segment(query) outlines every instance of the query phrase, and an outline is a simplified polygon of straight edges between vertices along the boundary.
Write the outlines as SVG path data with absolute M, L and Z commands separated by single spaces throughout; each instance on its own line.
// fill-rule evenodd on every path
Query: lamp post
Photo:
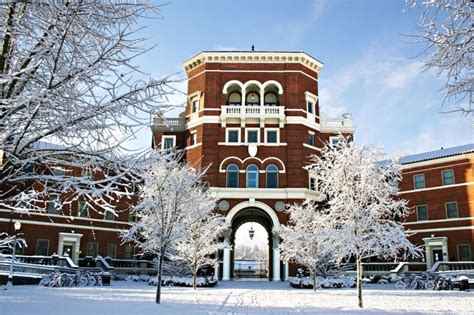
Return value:
M 10 269 L 8 278 L 7 287 L 12 287 L 13 285 L 13 269 L 15 258 L 16 250 L 17 236 L 17 232 L 21 227 L 21 223 L 18 221 L 16 221 L 14 225 L 15 231 L 14 237 L 13 240 L 14 241 L 12 254 L 11 261 Z

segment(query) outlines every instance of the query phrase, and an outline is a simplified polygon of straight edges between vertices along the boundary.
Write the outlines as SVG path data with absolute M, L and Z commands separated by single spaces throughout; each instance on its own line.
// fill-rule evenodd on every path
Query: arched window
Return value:
M 228 99 L 228 104 L 236 106 L 234 105 L 240 106 L 242 104 L 241 99 L 241 94 L 238 92 L 233 92 L 229 94 Z
M 265 106 L 277 106 L 278 104 L 278 98 L 276 94 L 272 92 L 269 92 L 265 94 L 264 101 Z
M 248 166 L 246 170 L 247 188 L 258 188 L 258 183 L 259 171 L 257 166 L 253 164 L 252 164 Z
M 226 174 L 226 187 L 230 187 L 237 188 L 239 187 L 239 169 L 236 164 L 231 164 L 227 167 Z
M 278 169 L 274 164 L 270 164 L 266 169 L 266 187 L 269 188 L 278 188 Z
M 246 96 L 246 105 L 249 106 L 256 106 L 260 105 L 260 103 L 259 94 L 255 92 L 249 92 Z

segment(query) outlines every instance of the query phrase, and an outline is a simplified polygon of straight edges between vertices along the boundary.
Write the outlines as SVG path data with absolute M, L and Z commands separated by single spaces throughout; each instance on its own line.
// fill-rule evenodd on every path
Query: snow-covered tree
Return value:
M 56 198 L 66 203 L 82 198 L 94 205 L 93 209 L 103 212 L 114 211 L 112 200 L 131 194 L 133 182 L 140 181 L 130 171 L 142 152 L 125 152 L 124 143 L 133 138 L 137 129 L 149 125 L 150 115 L 157 115 L 166 106 L 163 98 L 168 92 L 168 78 L 157 80 L 148 79 L 132 62 L 136 56 L 146 52 L 145 39 L 139 36 L 137 22 L 142 16 L 155 16 L 158 12 L 158 7 L 150 1 L 107 0 L 103 1 L 3 1 L 0 5 L 0 18 L 2 26 L 0 33 L 0 207 L 14 211 L 44 210 L 44 199 Z
M 127 231 L 123 235 L 124 241 L 135 243 L 142 254 L 155 256 L 157 260 L 158 272 L 156 303 L 160 303 L 161 295 L 161 283 L 164 259 L 172 259 L 178 242 L 183 240 L 188 236 L 193 225 L 206 217 L 214 209 L 216 200 L 201 182 L 204 171 L 197 171 L 188 165 L 180 163 L 180 155 L 170 154 L 161 156 L 156 152 L 156 161 L 147 167 L 142 175 L 144 184 L 140 186 L 140 200 L 133 210 L 139 220 Z
M 280 245 L 281 257 L 283 260 L 295 262 L 304 266 L 309 270 L 313 281 L 313 289 L 316 290 L 316 275 L 326 276 L 330 270 L 334 269 L 336 261 L 336 256 L 338 240 L 338 231 L 334 230 L 329 224 L 328 216 L 322 208 L 312 201 L 307 201 L 302 204 L 296 204 L 289 206 L 287 212 L 289 216 L 289 222 L 288 226 L 283 226 L 276 232 L 282 237 L 282 241 Z
M 214 210 L 216 199 L 213 204 L 209 198 L 208 204 L 209 206 L 208 211 L 201 219 L 196 221 L 189 226 L 183 238 L 179 239 L 176 243 L 177 254 L 171 259 L 183 261 L 188 265 L 193 277 L 193 288 L 196 289 L 196 282 L 199 269 L 203 267 L 210 266 L 214 267 L 218 262 L 217 251 L 224 249 L 227 245 L 219 239 L 228 227 L 222 216 L 214 215 L 210 212 Z
M 417 24 L 416 40 L 424 45 L 425 65 L 427 69 L 434 69 L 441 75 L 446 77 L 444 102 L 454 102 L 454 107 L 451 111 L 459 111 L 466 115 L 472 115 L 474 99 L 474 32 L 472 24 L 474 6 L 472 0 L 406 0 L 409 5 L 423 10 Z
M 22 234 L 17 235 L 15 236 L 11 236 L 4 232 L 3 232 L 1 233 L 0 234 L 0 251 L 4 249 L 7 249 L 12 250 L 15 245 L 18 248 L 23 248 L 27 247 L 27 245 L 24 239 Z
M 406 201 L 397 197 L 397 191 L 393 184 L 394 180 L 399 181 L 401 177 L 401 166 L 396 160 L 384 160 L 384 154 L 379 150 L 364 146 L 360 149 L 351 141 L 344 140 L 335 146 L 328 146 L 323 149 L 320 156 L 313 156 L 308 171 L 317 178 L 319 191 L 324 194 L 327 211 L 323 227 L 333 229 L 337 234 L 337 238 L 333 239 L 339 261 L 355 258 L 357 271 L 357 293 L 360 307 L 363 307 L 362 300 L 362 258 L 377 257 L 388 259 L 410 254 L 416 257 L 421 251 L 407 239 L 409 232 L 405 230 L 400 220 L 409 214 L 409 209 Z

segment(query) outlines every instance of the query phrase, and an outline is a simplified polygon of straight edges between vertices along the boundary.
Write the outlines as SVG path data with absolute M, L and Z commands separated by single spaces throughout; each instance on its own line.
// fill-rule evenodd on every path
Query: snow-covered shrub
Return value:
M 321 277 L 316 277 L 317 288 L 352 288 L 356 286 L 356 281 L 351 277 L 344 277 L 328 277 L 327 278 Z M 313 281 L 312 277 L 308 277 L 298 278 L 296 277 L 289 280 L 290 286 L 298 288 L 308 288 L 313 289 Z
M 162 276 L 162 286 L 174 286 L 189 287 L 193 287 L 193 276 L 183 276 L 185 277 L 177 276 Z M 207 277 L 196 277 L 196 287 L 214 287 L 217 283 L 217 279 L 213 278 L 211 279 Z M 150 277 L 148 283 L 150 285 L 157 286 L 157 277 Z

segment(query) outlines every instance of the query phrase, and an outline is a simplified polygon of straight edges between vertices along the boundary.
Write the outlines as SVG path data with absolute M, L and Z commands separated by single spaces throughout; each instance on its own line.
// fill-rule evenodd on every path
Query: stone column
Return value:
M 278 236 L 274 235 L 273 238 L 273 281 L 281 281 L 280 274 L 280 255 L 279 248 L 280 240 Z
M 222 280 L 230 280 L 230 268 L 231 258 L 230 247 L 229 247 L 223 249 L 223 276 Z M 230 246 L 230 241 L 228 235 L 227 237 L 226 235 L 225 240 L 229 246 Z

